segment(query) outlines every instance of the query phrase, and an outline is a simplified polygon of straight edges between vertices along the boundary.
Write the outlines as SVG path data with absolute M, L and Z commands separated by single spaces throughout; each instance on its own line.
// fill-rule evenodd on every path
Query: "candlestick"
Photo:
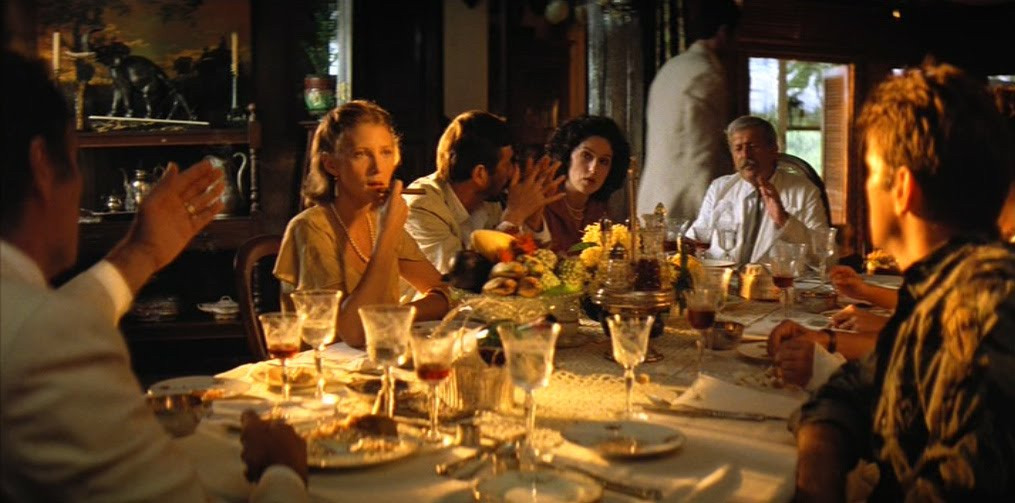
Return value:
M 633 263 L 637 263 L 640 254 L 639 231 L 639 217 L 637 211 L 637 194 L 639 173 L 638 168 L 638 162 L 636 157 L 632 156 L 629 163 L 627 182 L 627 190 L 629 213 L 629 225 L 631 237 L 631 249 L 630 258 Z
M 52 43 L 52 65 L 54 76 L 58 77 L 59 73 L 60 65 L 60 32 L 53 32 Z
M 238 51 L 238 32 L 231 32 L 231 72 L 233 75 L 237 75 L 239 66 Z

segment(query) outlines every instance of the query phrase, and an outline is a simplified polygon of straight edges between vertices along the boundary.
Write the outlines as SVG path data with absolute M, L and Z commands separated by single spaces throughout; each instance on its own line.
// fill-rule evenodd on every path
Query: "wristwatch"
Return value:
M 829 353 L 835 353 L 837 349 L 837 336 L 834 330 L 828 328 L 822 329 L 828 336 L 828 343 L 826 348 Z

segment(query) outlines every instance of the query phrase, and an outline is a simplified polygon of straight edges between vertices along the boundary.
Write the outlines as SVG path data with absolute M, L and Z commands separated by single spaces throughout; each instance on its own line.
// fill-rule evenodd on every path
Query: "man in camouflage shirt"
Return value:
M 897 310 L 880 334 L 875 351 L 859 362 L 847 364 L 803 407 L 793 423 L 798 442 L 797 501 L 845 501 L 845 476 L 861 457 L 875 462 L 880 475 L 870 501 L 1015 501 L 1015 248 L 999 241 L 995 222 L 1012 178 L 1012 138 L 982 86 L 952 66 L 927 64 L 881 84 L 864 107 L 859 121 L 868 169 L 866 187 L 872 245 L 893 254 L 905 272 Z

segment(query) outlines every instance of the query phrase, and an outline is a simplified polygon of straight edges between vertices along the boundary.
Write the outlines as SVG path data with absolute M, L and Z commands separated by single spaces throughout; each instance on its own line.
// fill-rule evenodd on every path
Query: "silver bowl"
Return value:
M 209 409 L 200 396 L 193 393 L 183 393 L 179 394 L 148 394 L 147 399 L 148 405 L 163 428 L 173 437 L 184 437 L 193 433 L 196 429 L 202 418 L 208 414 Z
M 738 346 L 742 338 L 744 329 L 744 325 L 740 323 L 731 321 L 717 321 L 712 328 L 707 334 L 705 340 L 705 347 L 714 350 L 727 350 L 732 349 Z

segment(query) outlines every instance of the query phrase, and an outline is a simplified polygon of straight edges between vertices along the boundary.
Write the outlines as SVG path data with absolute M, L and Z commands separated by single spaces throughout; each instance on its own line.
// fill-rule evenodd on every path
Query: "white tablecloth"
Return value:
M 759 422 L 651 414 L 649 420 L 680 429 L 688 439 L 683 447 L 673 454 L 646 460 L 610 463 L 607 470 L 659 487 L 676 488 L 665 501 L 683 501 L 693 485 L 710 475 L 722 480 L 693 499 L 697 501 L 737 501 L 754 502 L 787 501 L 792 497 L 796 457 L 793 439 L 783 420 Z M 542 428 L 560 428 L 587 418 L 608 419 L 624 406 L 624 390 L 619 366 L 603 357 L 610 348 L 608 339 L 596 325 L 585 322 L 581 329 L 590 341 L 583 346 L 557 350 L 555 374 L 548 388 L 536 392 L 538 425 Z M 434 465 L 469 454 L 470 449 L 458 448 L 426 450 L 401 461 L 359 470 L 313 470 L 310 479 L 310 493 L 315 501 L 439 501 L 444 502 L 471 501 L 470 483 L 435 475 Z M 202 423 L 195 434 L 175 441 L 199 468 L 199 474 L 223 501 L 243 501 L 249 489 L 243 478 L 238 434 L 223 421 L 213 418 Z M 636 371 L 649 377 L 649 384 L 635 384 L 635 404 L 648 404 L 646 393 L 674 399 L 694 381 L 694 333 L 683 320 L 671 320 L 665 334 L 651 342 L 665 357 L 661 362 L 641 364 Z M 765 373 L 765 365 L 738 358 L 736 351 L 707 351 L 704 372 L 732 384 L 747 382 L 742 377 Z M 260 364 L 244 365 L 220 375 L 254 382 L 247 395 L 255 397 L 277 398 L 276 389 L 250 378 Z M 351 366 L 363 358 L 362 353 L 338 343 L 326 352 L 331 366 Z M 582 447 L 565 442 L 558 447 L 558 455 L 602 464 L 606 462 Z M 776 314 L 777 305 L 769 303 L 745 309 L 758 322 Z M 626 497 L 607 492 L 603 501 L 635 501 Z M 801 393 L 784 390 L 766 390 L 802 399 Z M 749 316 L 734 309 L 725 314 L 731 318 Z M 301 354 L 296 363 L 305 364 L 311 360 L 309 354 Z M 507 415 L 521 418 L 520 407 Z

